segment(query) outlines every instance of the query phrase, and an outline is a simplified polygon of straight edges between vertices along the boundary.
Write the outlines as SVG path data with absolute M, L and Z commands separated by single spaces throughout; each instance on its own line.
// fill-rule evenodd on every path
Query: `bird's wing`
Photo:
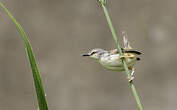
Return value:
M 132 49 L 127 49 L 121 48 L 123 53 L 133 53 L 138 55 L 142 54 L 142 53 L 136 50 Z M 112 54 L 118 54 L 120 52 L 116 49 L 115 49 L 108 51 Z
M 116 49 L 115 49 L 108 51 L 112 54 L 118 54 L 120 52 Z M 124 52 L 124 50 L 125 49 L 121 48 L 122 52 Z

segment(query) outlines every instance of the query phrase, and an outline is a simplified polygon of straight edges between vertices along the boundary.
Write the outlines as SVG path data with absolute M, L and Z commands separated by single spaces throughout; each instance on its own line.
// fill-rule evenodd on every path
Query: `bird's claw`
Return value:
M 121 58 L 119 59 L 123 59 L 127 57 L 123 55 L 119 57 Z
M 132 75 L 129 79 L 129 83 L 131 83 L 135 77 L 133 76 Z

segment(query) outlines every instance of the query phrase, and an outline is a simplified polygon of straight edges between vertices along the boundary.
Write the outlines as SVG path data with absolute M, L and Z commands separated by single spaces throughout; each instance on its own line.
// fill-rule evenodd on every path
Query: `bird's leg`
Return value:
M 132 82 L 134 78 L 134 74 L 135 68 L 133 67 L 129 67 L 127 68 L 131 71 L 130 78 L 128 78 L 130 83 Z M 124 55 L 120 56 L 120 59 L 125 59 L 126 61 L 126 58 L 134 58 L 134 55 L 130 54 L 122 54 Z
M 131 70 L 130 79 L 129 77 L 129 82 L 132 82 L 135 77 L 134 76 L 135 68 L 133 67 L 129 67 L 129 70 Z
M 133 76 L 135 71 L 135 68 L 133 67 L 130 68 L 131 72 L 131 76 Z

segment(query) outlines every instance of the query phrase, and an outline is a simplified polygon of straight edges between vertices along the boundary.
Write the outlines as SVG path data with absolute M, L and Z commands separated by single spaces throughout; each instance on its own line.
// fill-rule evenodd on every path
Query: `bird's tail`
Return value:
M 132 49 L 132 48 L 129 43 L 127 37 L 127 32 L 126 31 L 122 31 L 123 41 L 125 50 L 126 49 Z
M 142 53 L 138 51 L 134 50 L 125 50 L 124 48 L 123 52 L 127 53 L 131 53 L 139 55 L 143 54 Z

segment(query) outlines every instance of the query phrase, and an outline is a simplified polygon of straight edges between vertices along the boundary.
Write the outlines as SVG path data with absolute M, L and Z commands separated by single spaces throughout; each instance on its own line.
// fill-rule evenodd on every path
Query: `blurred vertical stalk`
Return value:
M 45 95 L 44 89 L 43 88 L 42 81 L 38 67 L 36 61 L 33 50 L 32 51 L 32 47 L 27 37 L 27 36 L 22 27 L 11 14 L 5 6 L 0 2 L 0 7 L 4 8 L 3 9 L 7 14 L 16 26 L 17 27 L 19 32 L 20 32 L 21 37 L 23 40 L 25 45 L 26 53 L 28 57 L 32 72 L 33 76 L 34 84 L 36 92 L 38 103 L 39 108 L 37 109 L 42 110 L 48 110 L 47 101 Z
M 109 14 L 105 5 L 106 5 L 106 0 L 98 0 L 98 1 L 103 9 L 104 13 L 110 29 L 114 40 L 117 46 L 118 51 L 119 51 L 121 57 L 123 55 L 122 51 L 120 47 L 120 45 L 118 41 L 116 33 L 111 21 Z M 141 103 L 137 92 L 134 84 L 133 81 L 130 81 L 129 83 L 131 88 L 136 101 L 137 105 L 139 109 L 139 110 L 143 110 L 142 104 Z M 122 59 L 122 62 L 124 66 L 126 75 L 127 75 L 127 76 L 129 80 L 131 76 L 127 65 L 125 59 Z

